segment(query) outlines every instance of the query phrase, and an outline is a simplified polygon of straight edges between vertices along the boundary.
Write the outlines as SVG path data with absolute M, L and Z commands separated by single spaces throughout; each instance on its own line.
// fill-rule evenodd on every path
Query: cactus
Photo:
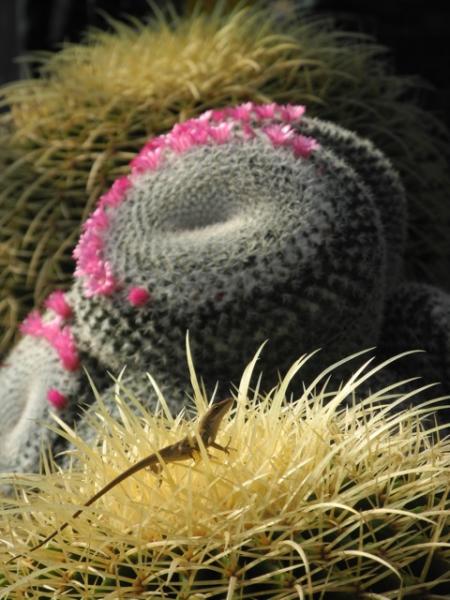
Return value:
M 220 429 L 219 441 L 234 448 L 227 457 L 203 454 L 198 462 L 166 465 L 159 480 L 153 473 L 141 472 L 123 482 L 72 521 L 70 514 L 94 492 L 131 463 L 194 430 L 191 422 L 172 415 L 162 394 L 158 411 L 149 413 L 141 397 L 137 397 L 118 379 L 109 399 L 98 396 L 96 415 L 90 413 L 96 442 L 88 444 L 59 419 L 61 432 L 75 447 L 69 470 L 62 470 L 47 457 L 42 476 L 16 476 L 17 500 L 4 501 L 1 515 L 0 576 L 3 597 L 76 598 L 268 598 L 349 599 L 387 598 L 447 598 L 450 575 L 449 483 L 450 441 L 439 437 L 433 445 L 421 421 L 435 410 L 434 400 L 396 414 L 391 408 L 406 401 L 396 384 L 343 407 L 343 399 L 354 397 L 363 380 L 379 373 L 382 366 L 369 369 L 370 360 L 355 369 L 354 375 L 338 390 L 330 389 L 326 379 L 338 365 L 330 366 L 313 381 L 305 383 L 304 391 L 292 401 L 289 390 L 311 357 L 304 355 L 292 364 L 275 389 L 264 395 L 251 391 L 250 382 L 256 366 L 257 354 L 242 374 L 235 409 Z M 207 402 L 188 354 L 194 403 L 201 414 Z M 46 545 L 27 555 L 27 549 L 69 518 L 70 525 Z M 114 401 L 119 417 L 113 420 L 107 407 Z M 10 556 L 24 552 L 26 556 L 5 565 Z M 360 360 L 363 352 L 339 362 Z
M 295 19 L 284 22 L 269 8 L 239 7 L 228 13 L 216 8 L 210 16 L 197 12 L 188 17 L 160 17 L 146 24 L 112 22 L 113 32 L 90 32 L 82 44 L 70 45 L 55 55 L 42 55 L 41 78 L 17 82 L 1 89 L 2 103 L 11 109 L 0 117 L 0 275 L 0 352 L 4 354 L 16 338 L 17 326 L 33 306 L 40 306 L 52 290 L 69 287 L 74 267 L 70 256 L 81 226 L 97 199 L 118 176 L 126 174 L 127 163 L 148 137 L 168 131 L 178 122 L 202 113 L 206 109 L 244 102 L 308 103 L 312 115 L 329 120 L 372 140 L 393 162 L 407 188 L 412 214 L 406 264 L 409 272 L 443 281 L 448 267 L 437 266 L 437 273 L 430 274 L 439 257 L 448 257 L 448 237 L 444 229 L 448 220 L 446 147 L 439 124 L 413 104 L 404 104 L 404 95 L 416 88 L 413 79 L 393 77 L 380 58 L 383 49 L 368 38 L 336 31 L 331 20 Z
M 119 178 L 103 196 L 85 224 L 74 254 L 76 260 L 75 281 L 69 293 L 55 292 L 47 299 L 43 316 L 34 310 L 20 327 L 25 336 L 7 359 L 9 365 L 0 372 L 0 385 L 4 390 L 3 411 L 13 416 L 1 423 L 0 464 L 4 471 L 35 471 L 41 443 L 61 444 L 54 433 L 41 426 L 37 437 L 27 414 L 48 421 L 49 405 L 89 441 L 93 432 L 79 408 L 94 401 L 80 368 L 88 369 L 101 393 L 111 385 L 105 371 L 117 374 L 126 365 L 125 383 L 139 396 L 146 386 L 145 369 L 152 369 L 174 411 L 183 407 L 189 383 L 181 347 L 188 328 L 193 352 L 200 366 L 208 395 L 218 382 L 237 382 L 241 366 L 264 340 L 270 339 L 270 349 L 263 361 L 265 391 L 278 383 L 278 369 L 286 369 L 300 352 L 323 348 L 316 364 L 304 367 L 303 376 L 310 377 L 341 356 L 379 343 L 381 359 L 393 354 L 383 332 L 387 326 L 390 337 L 398 341 L 396 353 L 418 347 L 430 350 L 417 374 L 429 378 L 435 375 L 449 388 L 448 347 L 435 342 L 450 339 L 450 315 L 444 311 L 437 320 L 432 287 L 427 288 L 429 321 L 433 323 L 433 340 L 427 334 L 429 328 L 419 327 L 414 300 L 417 286 L 404 282 L 405 202 L 402 184 L 387 158 L 369 142 L 333 124 L 305 117 L 303 105 L 247 104 L 211 111 L 175 126 L 170 132 L 150 139 L 130 164 L 131 174 Z M 411 309 L 406 311 L 396 336 L 396 294 L 402 294 L 411 289 Z M 49 345 L 49 365 L 41 364 L 42 350 L 33 344 Z M 447 294 L 439 292 L 441 306 L 450 306 Z M 34 451 L 23 452 L 27 432 Z M 339 380 L 349 375 L 344 364 L 336 375 Z M 147 406 L 155 405 L 156 395 L 148 395 Z M 400 327 L 410 328 L 409 339 Z

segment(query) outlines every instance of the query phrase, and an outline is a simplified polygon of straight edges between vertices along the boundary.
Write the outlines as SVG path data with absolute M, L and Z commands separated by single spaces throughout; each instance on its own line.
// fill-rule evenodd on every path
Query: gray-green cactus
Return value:
M 144 371 L 150 371 L 175 409 L 185 404 L 189 381 L 183 342 L 188 329 L 194 359 L 210 393 L 219 379 L 219 394 L 225 395 L 257 348 L 266 338 L 270 341 L 260 365 L 265 390 L 276 384 L 279 371 L 283 372 L 300 354 L 323 348 L 310 370 L 303 368 L 302 375 L 307 378 L 349 353 L 380 344 L 380 355 L 391 352 L 388 337 L 398 340 L 395 351 L 427 346 L 427 331 L 422 329 L 415 338 L 397 335 L 389 313 L 397 288 L 409 290 L 402 273 L 406 225 L 406 205 L 402 185 L 390 162 L 369 142 L 333 124 L 303 117 L 303 106 L 247 105 L 210 112 L 175 126 L 168 134 L 152 139 L 131 163 L 131 174 L 116 181 L 86 223 L 75 251 L 77 279 L 66 297 L 53 298 L 43 319 L 35 314 L 26 321 L 22 330 L 37 340 L 23 339 L 7 360 L 10 364 L 0 376 L 0 385 L 7 379 L 12 392 L 2 398 L 5 412 L 16 402 L 17 361 L 23 362 L 20 379 L 41 384 L 43 393 L 21 394 L 23 405 L 38 403 L 45 419 L 48 387 L 58 388 L 48 398 L 59 411 L 62 397 L 71 404 L 70 420 L 80 421 L 76 408 L 94 399 L 79 365 L 91 372 L 99 389 L 109 386 L 106 370 L 116 374 L 126 365 L 125 384 L 150 405 L 156 400 Z M 48 365 L 36 365 L 33 348 L 44 338 L 55 348 L 70 378 L 65 378 L 49 364 L 56 356 L 50 348 Z M 449 311 L 435 326 L 448 344 L 431 356 L 435 365 L 449 360 Z M 36 465 L 18 450 L 6 468 L 24 470 Z M 417 321 L 406 311 L 402 322 L 414 332 Z M 14 428 L 6 427 L 11 440 L 24 421 L 18 417 Z M 91 435 L 83 417 L 77 427 L 84 437 Z M 439 378 L 448 386 L 448 370 L 439 370 Z M 429 318 L 435 323 L 431 292 Z M 429 360 L 419 375 L 428 376 Z M 450 303 L 446 294 L 440 294 L 440 303 Z M 53 378 L 46 380 L 46 369 L 51 371 Z

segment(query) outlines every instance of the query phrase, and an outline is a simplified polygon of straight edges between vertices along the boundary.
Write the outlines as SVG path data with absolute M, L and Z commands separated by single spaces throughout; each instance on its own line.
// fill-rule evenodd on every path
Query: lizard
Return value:
M 200 451 L 199 438 L 205 448 L 211 447 L 228 454 L 230 445 L 222 446 L 215 441 L 222 420 L 224 416 L 232 406 L 234 399 L 230 397 L 218 402 L 214 402 L 200 419 L 198 429 L 198 436 L 186 436 L 177 442 L 163 447 L 155 452 L 143 458 L 119 474 L 86 501 L 77 511 L 73 513 L 71 519 L 77 518 L 84 510 L 117 485 L 132 475 L 143 469 L 148 468 L 156 473 L 160 472 L 164 464 L 192 459 Z M 44 545 L 67 527 L 70 522 L 66 521 L 38 544 L 31 548 L 28 552 L 33 552 Z M 12 557 L 6 564 L 10 563 L 26 555 L 20 554 Z

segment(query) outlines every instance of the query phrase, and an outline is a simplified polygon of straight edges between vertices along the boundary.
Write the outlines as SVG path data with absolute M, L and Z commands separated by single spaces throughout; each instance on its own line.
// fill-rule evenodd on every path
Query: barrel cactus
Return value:
M 318 357 L 302 356 L 283 375 L 278 387 L 264 396 L 250 390 L 252 372 L 256 370 L 256 356 L 244 372 L 236 396 L 236 408 L 222 424 L 218 440 L 233 447 L 228 456 L 202 453 L 198 461 L 166 464 L 159 478 L 143 470 L 119 485 L 75 519 L 69 515 L 93 493 L 139 458 L 194 431 L 196 424 L 172 415 L 162 394 L 157 412 L 151 411 L 118 379 L 112 398 L 98 397 L 97 414 L 90 415 L 96 436 L 90 445 L 60 420 L 61 431 L 74 447 L 70 468 L 62 470 L 47 457 L 43 475 L 16 477 L 17 500 L 5 501 L 1 514 L 0 577 L 4 597 L 14 598 L 202 598 L 281 599 L 294 598 L 358 600 L 373 598 L 447 598 L 450 575 L 449 482 L 450 444 L 436 433 L 434 445 L 421 421 L 437 407 L 434 401 L 397 413 L 391 409 L 407 400 L 398 391 L 398 382 L 343 408 L 343 399 L 354 396 L 362 382 L 379 372 L 380 367 L 369 368 L 370 360 L 361 364 L 361 353 L 345 360 L 354 363 L 354 375 L 336 391 L 326 381 L 337 365 L 330 366 L 313 381 L 306 381 L 302 395 L 291 398 L 290 387 L 306 365 Z M 195 406 L 203 414 L 207 401 L 189 358 Z M 71 523 L 49 543 L 29 554 L 27 550 L 67 520 Z M 119 418 L 114 420 L 106 407 L 114 401 Z M 21 552 L 25 555 L 7 564 L 8 559 Z

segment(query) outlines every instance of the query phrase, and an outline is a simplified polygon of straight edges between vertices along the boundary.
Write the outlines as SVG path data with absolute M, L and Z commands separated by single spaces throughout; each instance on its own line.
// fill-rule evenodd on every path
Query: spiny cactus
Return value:
M 330 389 L 326 380 L 337 364 L 329 367 L 292 400 L 288 391 L 310 358 L 305 355 L 293 364 L 275 389 L 263 397 L 249 390 L 257 355 L 245 370 L 238 389 L 236 408 L 220 429 L 219 442 L 233 446 L 229 456 L 209 456 L 203 451 L 197 463 L 166 464 L 160 479 L 143 470 L 110 491 L 75 520 L 69 515 L 98 489 L 138 459 L 194 431 L 193 424 L 171 414 L 163 396 L 157 413 L 148 412 L 142 398 L 136 397 L 119 381 L 111 398 L 98 398 L 96 415 L 91 414 L 96 443 L 88 444 L 60 420 L 61 433 L 75 446 L 71 468 L 63 471 L 47 459 L 44 475 L 16 477 L 17 500 L 5 501 L 1 512 L 0 581 L 6 598 L 148 598 L 335 599 L 447 598 L 450 575 L 449 482 L 450 440 L 439 439 L 433 444 L 421 421 L 433 413 L 435 401 L 396 414 L 391 408 L 406 401 L 396 390 L 398 383 L 343 408 L 341 401 L 356 394 L 361 382 L 380 368 L 368 369 L 369 360 L 338 391 Z M 204 412 L 206 404 L 189 355 L 194 400 L 200 414 Z M 27 550 L 68 519 L 71 524 L 49 543 L 27 555 Z M 112 419 L 107 407 L 114 398 L 120 418 Z M 16 553 L 26 556 L 5 564 Z
M 29 403 L 35 416 L 47 418 L 49 401 L 54 410 L 67 410 L 66 420 L 70 423 L 81 418 L 79 407 L 94 401 L 79 367 L 88 369 L 101 392 L 111 385 L 105 371 L 117 373 L 126 365 L 126 382 L 138 395 L 147 382 L 141 373 L 151 367 L 175 410 L 183 406 L 189 383 L 181 349 L 186 330 L 190 331 L 193 353 L 200 365 L 208 394 L 219 382 L 238 381 L 240 366 L 266 338 L 271 342 L 263 362 L 264 390 L 277 384 L 279 369 L 286 369 L 300 352 L 323 348 L 315 372 L 341 356 L 381 342 L 380 357 L 389 353 L 390 345 L 383 346 L 383 329 L 389 321 L 389 306 L 395 306 L 396 288 L 402 285 L 406 209 L 403 188 L 389 161 L 369 142 L 333 124 L 304 117 L 303 105 L 247 104 L 208 112 L 177 125 L 168 133 L 151 139 L 131 162 L 131 173 L 118 179 L 99 200 L 98 205 L 85 224 L 75 251 L 77 279 L 68 294 L 54 293 L 46 303 L 47 313 L 32 312 L 20 328 L 26 336 L 7 359 L 9 365 L 0 374 L 0 384 L 12 391 L 3 397 L 4 411 L 15 415 L 3 424 L 2 469 L 25 471 L 37 468 L 39 439 L 26 418 Z M 399 340 L 396 353 L 416 347 L 430 350 L 418 376 L 437 377 L 448 387 L 448 346 L 436 345 L 435 338 L 450 339 L 450 316 L 436 320 L 430 298 L 429 319 L 435 324 L 433 341 L 418 326 L 413 311 L 406 312 L 402 323 L 412 331 L 410 339 L 396 334 L 394 322 L 390 336 Z M 48 368 L 36 361 L 29 338 L 50 344 Z M 23 453 L 23 439 L 15 433 L 28 428 L 35 455 Z M 77 425 L 86 441 L 93 435 L 85 418 Z M 147 405 L 152 406 L 157 398 L 150 394 Z M 59 356 L 60 371 L 51 366 Z M 21 410 L 11 409 L 21 397 Z M 41 426 L 41 435 L 48 437 L 50 432 Z M 303 375 L 314 376 L 306 366 Z M 450 303 L 443 292 L 440 301 Z M 417 286 L 410 286 L 412 299 Z M 338 377 L 347 375 L 343 366 Z
M 331 20 L 295 19 L 283 23 L 270 8 L 238 7 L 229 13 L 216 8 L 210 16 L 200 12 L 188 17 L 161 17 L 146 24 L 112 22 L 113 32 L 90 32 L 82 44 L 69 45 L 54 55 L 42 55 L 41 78 L 17 82 L 1 89 L 1 102 L 10 108 L 0 118 L 0 353 L 11 347 L 18 324 L 32 307 L 40 304 L 57 287 L 69 288 L 74 267 L 70 256 L 82 223 L 98 198 L 118 176 L 125 174 L 128 161 L 149 136 L 168 131 L 175 123 L 200 114 L 206 109 L 244 102 L 308 103 L 312 115 L 329 120 L 370 139 L 390 157 L 406 184 L 412 212 L 407 259 L 408 270 L 441 281 L 449 263 L 439 264 L 437 273 L 429 275 L 439 256 L 447 258 L 448 187 L 447 150 L 436 122 L 412 103 L 406 104 L 403 97 L 415 87 L 414 79 L 394 77 L 382 60 L 383 49 L 367 37 L 337 31 Z

